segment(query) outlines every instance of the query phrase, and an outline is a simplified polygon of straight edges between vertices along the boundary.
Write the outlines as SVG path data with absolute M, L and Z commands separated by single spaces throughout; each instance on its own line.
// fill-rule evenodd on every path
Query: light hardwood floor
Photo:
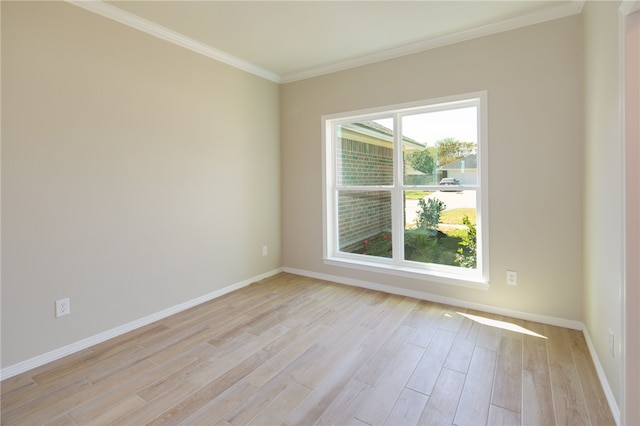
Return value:
M 314 424 L 353 425 L 453 425 L 614 425 L 613 420 L 581 332 L 311 279 L 283 273 L 137 330 L 2 382 L 2 424 L 30 425 L 119 424 L 309 425 Z M 545 337 L 539 337 L 484 324 L 460 314 L 507 322 Z

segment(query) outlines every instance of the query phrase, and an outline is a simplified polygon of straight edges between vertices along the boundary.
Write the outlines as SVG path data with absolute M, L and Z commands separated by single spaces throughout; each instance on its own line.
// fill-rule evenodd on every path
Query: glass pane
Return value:
M 354 253 L 372 256 L 392 258 L 392 245 L 391 232 L 392 224 L 391 193 L 387 191 L 340 191 L 338 195 L 339 250 L 343 252 Z
M 389 120 L 361 121 L 337 126 L 336 133 L 338 137 L 337 150 L 337 184 L 346 186 L 393 185 L 393 121 Z
M 476 268 L 476 238 L 475 234 L 476 220 L 476 190 L 471 190 L 425 192 L 423 197 L 418 191 L 405 191 L 405 227 L 404 238 L 405 260 L 420 262 L 469 268 Z
M 404 160 L 404 185 L 435 185 L 440 184 L 463 185 L 477 185 L 477 107 L 466 107 L 455 109 L 410 115 L 402 117 L 403 156 Z

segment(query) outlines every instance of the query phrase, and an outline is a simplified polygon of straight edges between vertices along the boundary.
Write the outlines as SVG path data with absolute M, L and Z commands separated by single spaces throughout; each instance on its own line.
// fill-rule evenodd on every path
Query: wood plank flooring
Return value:
M 496 425 L 615 425 L 581 332 L 291 275 L 283 273 L 217 299 L 2 382 L 1 397 L 1 421 L 3 425 L 102 425 L 182 424 L 189 425 Z M 544 338 L 477 322 L 474 316 L 515 324 Z

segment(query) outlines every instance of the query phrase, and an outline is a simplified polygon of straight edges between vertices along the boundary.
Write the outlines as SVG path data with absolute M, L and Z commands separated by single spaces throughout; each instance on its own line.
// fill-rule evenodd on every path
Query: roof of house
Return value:
M 472 154 L 462 158 L 450 163 L 440 167 L 440 169 L 445 170 L 459 170 L 463 168 L 463 163 L 465 169 L 477 169 L 477 154 Z
M 386 127 L 374 121 L 359 121 L 361 122 L 352 123 L 352 127 L 353 126 L 368 130 L 372 132 L 387 136 L 391 141 L 393 138 L 393 130 Z M 424 149 L 425 145 L 413 139 L 406 136 L 403 136 L 402 140 L 404 145 L 408 145 L 415 149 Z

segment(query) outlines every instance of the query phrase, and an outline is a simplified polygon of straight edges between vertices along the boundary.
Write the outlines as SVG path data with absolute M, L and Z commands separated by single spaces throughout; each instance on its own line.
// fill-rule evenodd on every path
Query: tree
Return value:
M 440 167 L 476 153 L 476 144 L 472 142 L 461 142 L 454 138 L 447 138 L 436 141 L 436 145 Z
M 430 148 L 425 148 L 424 150 L 411 152 L 406 154 L 406 160 L 412 168 L 425 174 L 430 175 L 434 173 L 435 165 L 435 160 L 429 149 Z

